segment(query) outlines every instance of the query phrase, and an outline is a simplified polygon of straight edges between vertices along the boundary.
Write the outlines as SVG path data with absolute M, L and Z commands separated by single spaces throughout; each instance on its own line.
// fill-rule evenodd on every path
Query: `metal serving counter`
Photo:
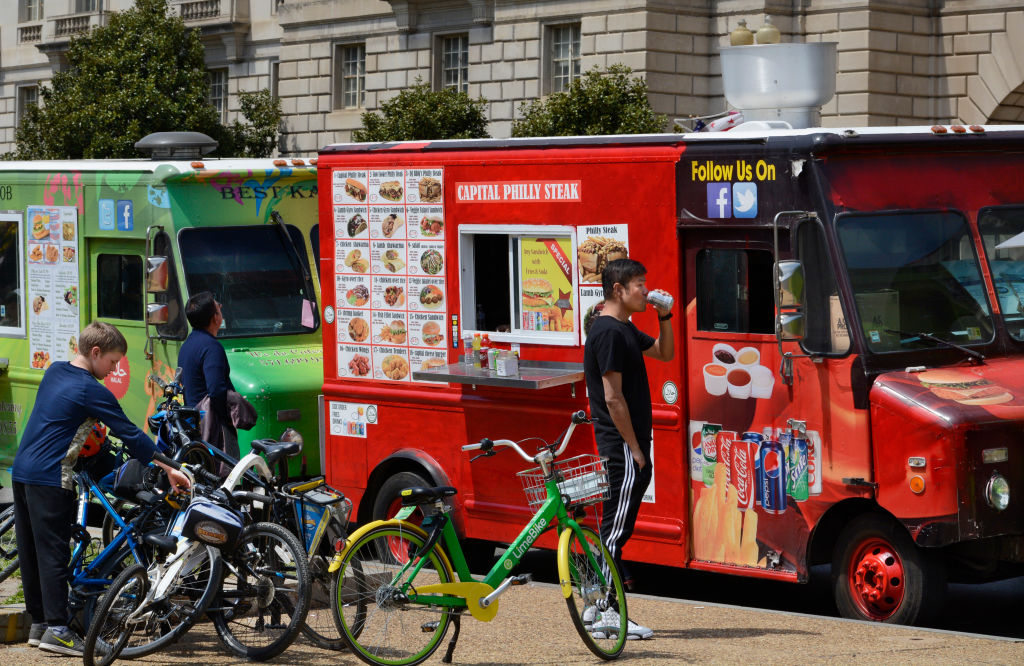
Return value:
M 584 380 L 584 372 L 582 363 L 547 362 L 543 361 L 520 361 L 518 376 L 498 376 L 494 371 L 477 368 L 467 367 L 461 363 L 450 364 L 423 371 L 413 371 L 412 380 L 446 382 L 463 384 L 530 389 L 541 389 L 578 382 Z

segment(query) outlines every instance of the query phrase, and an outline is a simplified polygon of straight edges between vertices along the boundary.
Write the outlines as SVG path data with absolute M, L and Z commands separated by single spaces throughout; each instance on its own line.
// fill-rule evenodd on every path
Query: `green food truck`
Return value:
M 10 467 L 45 369 L 52 363 L 73 358 L 80 329 L 95 319 L 115 324 L 128 339 L 128 353 L 104 382 L 140 427 L 160 402 L 161 392 L 147 379 L 152 372 L 167 380 L 174 376 L 180 347 L 190 331 L 183 310 L 189 295 L 208 289 L 222 302 L 225 322 L 218 337 L 228 354 L 233 385 L 256 407 L 260 418 L 252 430 L 238 432 L 243 455 L 254 438 L 279 437 L 291 427 L 305 440 L 304 454 L 291 460 L 292 474 L 317 474 L 323 467 L 318 398 L 323 378 L 319 310 L 316 160 L 216 159 L 201 157 L 216 145 L 210 138 L 192 133 L 163 133 L 147 137 L 137 144 L 151 159 L 0 162 L 0 482 L 9 494 Z

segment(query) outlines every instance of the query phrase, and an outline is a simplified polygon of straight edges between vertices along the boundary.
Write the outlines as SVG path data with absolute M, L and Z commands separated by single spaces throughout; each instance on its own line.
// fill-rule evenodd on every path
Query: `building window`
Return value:
M 452 88 L 464 92 L 468 92 L 468 35 L 463 35 L 448 36 L 441 39 L 440 58 L 440 82 L 442 88 Z
M 27 85 L 18 88 L 17 113 L 17 123 L 21 123 L 30 107 L 38 105 L 38 86 L 34 85 Z
M 97 258 L 97 316 L 103 318 L 141 321 L 143 317 L 143 306 L 144 302 L 142 257 L 134 255 L 100 254 Z
M 365 45 L 356 45 L 338 46 L 336 50 L 335 62 L 337 75 L 336 108 L 359 108 L 364 105 L 365 93 Z
M 556 26 L 549 28 L 550 42 L 550 72 L 551 92 L 558 92 L 568 90 L 573 80 L 580 77 L 580 25 L 575 23 L 570 25 Z
M 84 13 L 97 11 L 97 0 L 75 0 L 75 13 Z
M 20 7 L 20 22 L 29 22 L 42 20 L 43 16 L 43 0 L 21 0 Z
M 277 99 L 279 95 L 278 87 L 279 83 L 279 61 L 275 60 L 270 62 L 269 75 L 269 84 L 268 88 L 273 99 Z
M 228 93 L 228 73 L 227 69 L 214 69 L 208 71 L 209 81 L 209 102 L 217 111 L 222 123 L 227 121 Z

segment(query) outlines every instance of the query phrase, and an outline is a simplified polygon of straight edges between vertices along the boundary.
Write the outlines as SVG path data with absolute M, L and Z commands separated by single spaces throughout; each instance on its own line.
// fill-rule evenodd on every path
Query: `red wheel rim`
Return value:
M 407 562 L 409 558 L 409 553 L 405 551 L 409 545 L 407 541 L 403 539 L 392 537 L 388 539 L 388 548 L 392 556 L 398 563 L 403 564 Z M 394 497 L 388 506 L 385 515 L 385 519 L 389 519 L 395 516 L 402 507 L 401 497 Z M 405 521 L 418 525 L 422 524 L 422 518 L 419 512 L 415 512 Z
M 905 573 L 902 561 L 891 544 L 884 539 L 870 538 L 860 544 L 855 550 L 849 565 L 848 580 L 850 596 L 863 615 L 869 619 L 882 622 L 893 616 L 902 603 L 905 590 Z

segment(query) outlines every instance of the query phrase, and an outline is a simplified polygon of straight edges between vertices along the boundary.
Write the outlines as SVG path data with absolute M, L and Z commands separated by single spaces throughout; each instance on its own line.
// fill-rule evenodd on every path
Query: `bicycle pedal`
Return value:
M 431 633 L 435 632 L 439 625 L 439 621 L 432 621 L 421 624 L 421 631 L 424 633 Z
M 532 574 L 528 573 L 524 573 L 511 578 L 511 585 L 514 586 L 524 585 L 532 582 Z

